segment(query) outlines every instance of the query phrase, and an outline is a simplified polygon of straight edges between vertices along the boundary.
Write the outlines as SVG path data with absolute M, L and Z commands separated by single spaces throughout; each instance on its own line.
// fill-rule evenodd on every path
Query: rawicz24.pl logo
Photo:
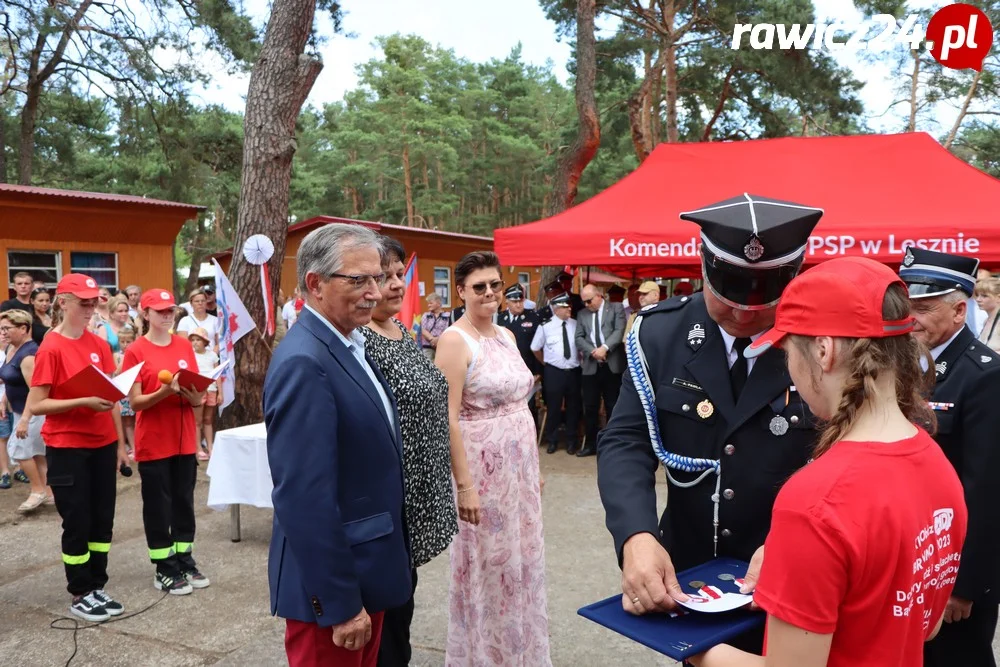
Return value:
M 915 50 L 925 44 L 934 58 L 944 66 L 954 69 L 982 70 L 982 63 L 993 44 L 993 29 L 986 14 L 974 6 L 956 2 L 935 12 L 925 29 L 916 15 L 907 16 L 899 25 L 894 15 L 880 14 L 861 24 L 834 23 L 830 24 L 735 24 L 731 49 L 743 48 L 743 38 L 748 37 L 748 47 L 755 49 L 803 50 L 811 47 L 815 49 L 884 51 L 899 45 Z

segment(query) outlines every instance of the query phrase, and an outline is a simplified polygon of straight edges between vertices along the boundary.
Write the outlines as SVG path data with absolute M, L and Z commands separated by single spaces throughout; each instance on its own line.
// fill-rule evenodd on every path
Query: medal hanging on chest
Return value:
M 703 419 L 707 419 L 714 414 L 714 406 L 707 398 L 696 405 L 696 414 Z
M 787 419 L 781 415 L 775 415 L 771 420 L 769 424 L 769 428 L 772 434 L 776 436 L 781 436 L 788 432 L 789 426 Z

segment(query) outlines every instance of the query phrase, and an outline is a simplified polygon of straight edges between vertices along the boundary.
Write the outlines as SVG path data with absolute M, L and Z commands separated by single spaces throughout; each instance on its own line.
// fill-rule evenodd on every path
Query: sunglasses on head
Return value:
M 494 293 L 499 293 L 503 287 L 503 281 L 498 279 L 493 281 L 473 284 L 471 287 L 475 294 L 481 296 L 485 294 L 488 286 Z

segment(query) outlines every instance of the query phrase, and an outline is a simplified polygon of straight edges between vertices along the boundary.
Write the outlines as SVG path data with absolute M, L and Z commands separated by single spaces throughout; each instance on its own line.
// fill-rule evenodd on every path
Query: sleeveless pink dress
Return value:
M 551 665 L 549 644 L 539 465 L 534 423 L 526 402 L 534 382 L 517 349 L 500 328 L 495 338 L 481 338 L 478 344 L 465 332 L 458 329 L 475 353 L 466 378 L 459 421 L 471 476 L 480 495 L 481 519 L 478 527 L 459 520 L 459 534 L 450 547 L 451 578 L 449 623 L 446 656 L 446 667 L 483 667 L 498 666 L 547 667 Z

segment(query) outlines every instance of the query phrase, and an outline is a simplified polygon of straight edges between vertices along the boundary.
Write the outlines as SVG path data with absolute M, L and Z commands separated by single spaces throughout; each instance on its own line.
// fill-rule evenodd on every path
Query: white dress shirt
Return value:
M 607 307 L 606 303 L 602 303 L 602 306 L 595 312 L 591 312 L 590 315 L 594 318 L 590 334 L 590 342 L 595 348 L 604 347 L 605 349 L 609 349 L 604 340 L 604 336 L 602 330 L 603 320 L 603 316 Z M 598 346 L 597 339 L 597 333 L 601 330 L 601 344 Z
M 727 356 L 728 367 L 731 369 L 738 357 L 738 351 L 734 349 L 736 338 L 724 330 L 720 324 L 719 329 L 724 340 Z M 748 358 L 747 375 L 749 376 L 753 369 L 756 358 Z M 750 337 L 752 343 L 764 333 L 762 332 Z
M 331 323 L 321 314 L 307 304 L 303 307 L 311 312 L 332 331 L 348 349 L 357 360 L 369 378 L 380 397 L 390 424 L 395 427 L 396 423 L 394 411 L 391 403 L 383 387 L 368 362 L 365 355 L 365 337 L 355 329 L 351 332 L 350 337 L 346 337 Z
M 930 351 L 931 355 L 935 362 L 944 351 L 957 337 L 963 331 L 964 327 L 962 327 L 946 341 L 931 349 Z M 921 369 L 926 373 L 928 366 L 926 356 L 921 355 L 920 360 Z
M 543 350 L 543 360 L 545 364 L 565 370 L 575 369 L 580 366 L 579 352 L 576 346 L 575 337 L 577 322 L 572 317 L 562 321 L 559 317 L 554 317 L 537 329 L 531 345 L 533 351 Z M 570 358 L 566 359 L 563 353 L 563 325 L 565 321 L 567 335 L 569 340 Z

